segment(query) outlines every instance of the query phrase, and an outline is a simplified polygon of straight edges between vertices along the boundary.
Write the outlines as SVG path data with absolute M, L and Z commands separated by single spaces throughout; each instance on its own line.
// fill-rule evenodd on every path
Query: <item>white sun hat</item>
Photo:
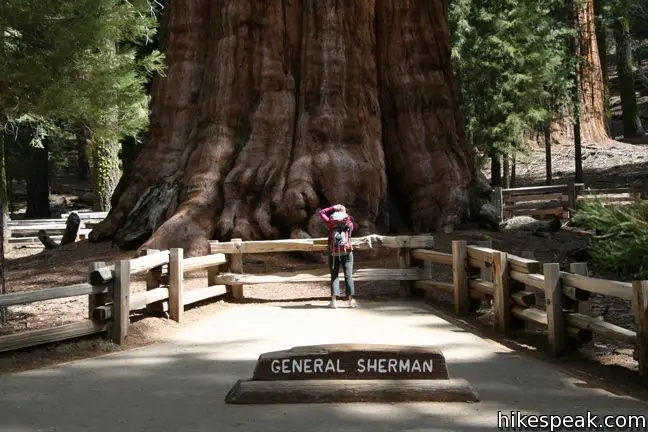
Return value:
M 335 212 L 331 215 L 331 219 L 337 221 L 342 221 L 349 217 L 347 213 L 342 211 L 343 212 Z

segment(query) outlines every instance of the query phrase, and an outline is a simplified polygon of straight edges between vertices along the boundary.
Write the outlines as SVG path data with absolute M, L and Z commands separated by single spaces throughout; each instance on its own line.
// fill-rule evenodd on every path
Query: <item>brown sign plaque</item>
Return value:
M 252 380 L 258 381 L 281 380 L 329 380 L 333 379 L 358 380 L 384 379 L 389 380 L 401 379 L 405 380 L 422 379 L 450 379 L 445 358 L 440 350 L 426 347 L 400 346 L 393 345 L 333 344 L 296 347 L 287 350 L 264 353 L 258 359 Z

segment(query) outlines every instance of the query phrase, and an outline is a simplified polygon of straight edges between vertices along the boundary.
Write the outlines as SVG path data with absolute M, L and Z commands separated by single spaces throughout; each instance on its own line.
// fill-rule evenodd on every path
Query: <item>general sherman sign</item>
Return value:
M 301 347 L 296 347 L 289 350 L 266 353 L 260 356 L 252 380 L 346 379 L 449 379 L 445 357 L 436 349 L 405 346 L 338 344 Z

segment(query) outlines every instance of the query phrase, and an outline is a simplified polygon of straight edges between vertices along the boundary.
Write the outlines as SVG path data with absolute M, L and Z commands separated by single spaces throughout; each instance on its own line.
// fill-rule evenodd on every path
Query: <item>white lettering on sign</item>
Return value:
M 360 358 L 357 362 L 356 367 L 356 372 L 363 373 L 371 372 L 383 374 L 396 373 L 433 372 L 433 360 L 419 360 L 388 358 L 383 358 L 377 359 L 373 358 L 365 359 Z M 340 360 L 316 358 L 307 358 L 303 359 L 276 359 L 272 361 L 270 367 L 273 374 L 292 374 L 299 373 L 312 374 L 335 373 L 345 373 Z
M 342 367 L 339 360 L 315 358 L 315 359 L 308 358 L 306 359 L 284 359 L 280 360 L 276 359 L 271 362 L 271 371 L 275 374 L 284 373 L 282 374 L 303 373 L 311 374 L 314 373 L 326 373 L 331 372 L 344 373 L 345 371 Z
M 359 359 L 357 362 L 357 371 L 361 373 L 370 372 L 386 373 L 413 372 L 433 372 L 433 359 L 423 361 L 406 359 L 383 359 Z

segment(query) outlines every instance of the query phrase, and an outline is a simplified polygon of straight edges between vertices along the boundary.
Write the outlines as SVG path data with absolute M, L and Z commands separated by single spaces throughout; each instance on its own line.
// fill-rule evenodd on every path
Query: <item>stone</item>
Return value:
M 445 358 L 440 350 L 433 348 L 385 345 L 334 344 L 297 347 L 287 350 L 266 353 L 259 356 L 252 380 L 347 379 L 449 379 Z
M 331 344 L 294 347 L 290 349 L 265 353 L 259 356 L 252 379 L 237 381 L 225 397 L 227 404 L 256 404 L 378 402 L 386 403 L 423 401 L 430 402 L 479 402 L 479 396 L 473 387 L 464 379 L 450 378 L 445 358 L 440 350 L 428 347 L 369 344 Z

